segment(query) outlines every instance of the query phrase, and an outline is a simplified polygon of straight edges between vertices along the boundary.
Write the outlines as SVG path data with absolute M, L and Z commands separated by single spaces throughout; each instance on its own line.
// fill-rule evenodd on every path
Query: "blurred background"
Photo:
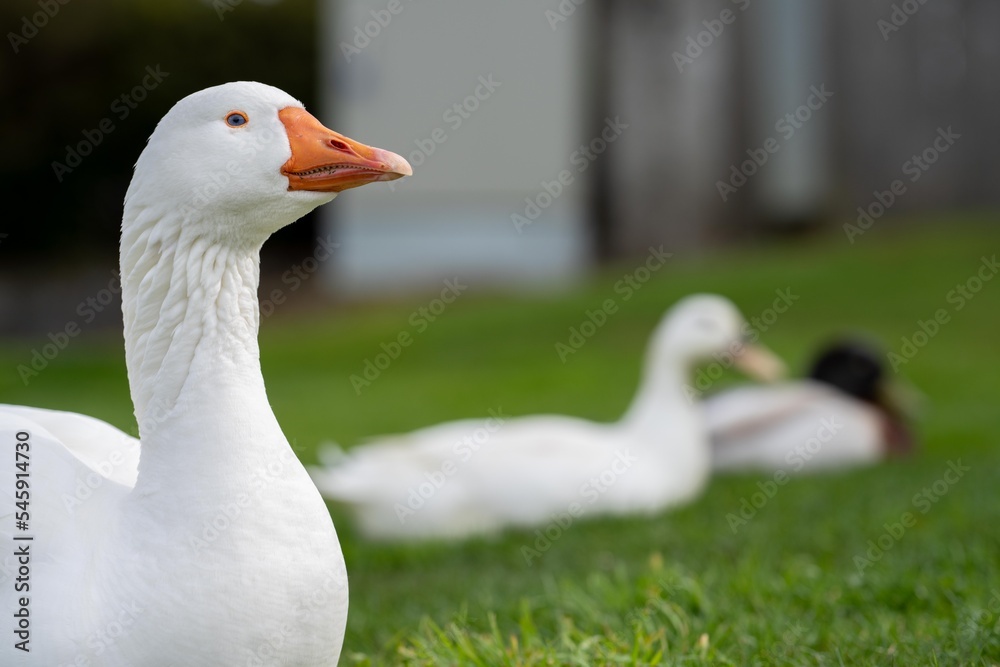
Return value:
M 905 463 L 795 481 L 737 534 L 725 519 L 760 488 L 758 476 L 717 477 L 697 504 L 658 516 L 580 522 L 530 568 L 520 552 L 535 536 L 515 530 L 496 540 L 414 548 L 367 544 L 332 506 L 352 577 L 346 664 L 466 664 L 467 630 L 497 642 L 495 664 L 511 664 L 511 634 L 528 647 L 551 644 L 535 664 L 631 663 L 646 639 L 667 661 L 722 664 L 994 664 L 1000 657 L 1000 506 L 997 502 L 1000 294 L 995 254 L 1000 243 L 1000 3 L 989 0 L 6 0 L 0 4 L 0 145 L 0 401 L 79 411 L 136 433 L 123 359 L 117 272 L 121 204 L 136 159 L 157 122 L 178 99 L 207 86 L 244 78 L 269 83 L 297 97 L 328 126 L 354 139 L 405 155 L 414 177 L 354 190 L 274 236 L 262 254 L 261 359 L 273 409 L 301 460 L 315 463 L 318 443 L 334 440 L 347 448 L 375 434 L 401 432 L 498 409 L 512 415 L 552 413 L 616 420 L 632 399 L 648 335 L 669 305 L 691 292 L 715 291 L 733 298 L 765 342 L 800 372 L 819 344 L 843 329 L 867 331 L 886 345 L 888 371 L 924 391 L 920 454 Z M 854 560 L 958 457 L 973 469 L 878 564 L 859 574 Z M 610 299 L 617 310 L 579 346 L 572 342 Z M 593 646 L 617 637 L 617 659 L 595 659 Z M 414 342 L 390 361 L 385 350 L 405 332 Z M 779 317 L 771 305 L 788 292 L 796 304 Z M 648 632 L 637 639 L 629 620 L 637 615 Z M 429 655 L 453 639 L 456 653 Z M 377 652 L 374 663 L 350 651 Z
M 200 88 L 237 78 L 264 81 L 291 92 L 337 131 L 408 156 L 416 176 L 391 186 L 363 189 L 282 232 L 266 249 L 265 280 L 279 281 L 286 268 L 314 253 L 319 238 L 339 247 L 319 263 L 304 293 L 319 299 L 384 297 L 436 287 L 449 275 L 492 288 L 560 289 L 575 284 L 602 263 L 644 257 L 652 245 L 697 258 L 727 245 L 773 241 L 844 227 L 842 240 L 852 242 L 872 225 L 939 211 L 992 211 L 1000 204 L 1000 130 L 995 120 L 1000 93 L 1000 6 L 988 0 L 825 1 L 821 0 L 467 1 L 203 0 L 199 2 L 15 0 L 0 7 L 6 45 L 0 68 L 5 103 L 0 130 L 6 156 L 0 174 L 6 208 L 0 244 L 0 334 L 49 330 L 66 319 L 53 304 L 72 305 L 105 285 L 116 263 L 121 203 L 135 159 L 156 122 L 176 100 Z M 112 307 L 106 324 L 117 327 L 119 309 Z

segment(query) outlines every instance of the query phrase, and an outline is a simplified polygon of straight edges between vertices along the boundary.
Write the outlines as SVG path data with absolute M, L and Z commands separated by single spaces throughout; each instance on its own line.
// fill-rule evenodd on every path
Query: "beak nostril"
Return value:
M 334 148 L 343 151 L 347 152 L 351 152 L 349 146 L 345 142 L 334 139 L 331 139 L 329 143 Z

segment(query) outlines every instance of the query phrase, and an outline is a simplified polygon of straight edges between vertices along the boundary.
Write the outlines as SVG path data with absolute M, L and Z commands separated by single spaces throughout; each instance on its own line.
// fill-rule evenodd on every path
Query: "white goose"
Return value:
M 793 473 L 821 471 L 876 463 L 888 457 L 906 455 L 914 446 L 914 438 L 906 418 L 905 406 L 915 399 L 902 385 L 891 383 L 886 377 L 882 354 L 868 343 L 858 340 L 843 340 L 824 348 L 814 361 L 806 379 L 765 386 L 752 385 L 726 390 L 707 398 L 703 403 L 708 428 L 712 438 L 713 468 L 720 471 L 750 470 Z
M 19 554 L 0 571 L 0 607 L 5 625 L 0 664 L 13 666 L 204 667 L 263 665 L 332 667 L 338 663 L 347 611 L 347 577 L 336 532 L 322 499 L 289 446 L 269 406 L 261 374 L 257 341 L 259 249 L 270 234 L 351 187 L 411 174 L 410 166 L 397 155 L 362 145 L 326 129 L 293 98 L 273 87 L 243 81 L 206 89 L 179 101 L 157 126 L 138 161 L 125 201 L 121 247 L 126 361 L 142 446 L 109 425 L 80 415 L 0 405 L 0 543 L 4 555 Z
M 763 348 L 740 344 L 743 318 L 732 303 L 717 295 L 697 295 L 682 300 L 668 312 L 651 339 L 640 389 L 620 422 L 607 424 L 566 416 L 534 416 L 508 420 L 499 415 L 487 420 L 462 420 L 383 439 L 351 450 L 338 462 L 328 453 L 325 466 L 309 470 L 324 496 L 348 505 L 369 537 L 388 539 L 457 538 L 513 526 L 535 526 L 582 515 L 648 513 L 692 499 L 701 491 L 710 469 L 709 445 L 698 406 L 690 400 L 687 386 L 693 365 L 710 355 L 735 350 L 735 364 L 767 380 L 779 374 L 782 363 Z

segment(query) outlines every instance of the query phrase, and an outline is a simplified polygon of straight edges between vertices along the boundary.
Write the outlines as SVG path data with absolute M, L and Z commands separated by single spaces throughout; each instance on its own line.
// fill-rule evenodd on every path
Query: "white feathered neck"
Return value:
M 685 397 L 684 388 L 690 380 L 691 371 L 698 359 L 676 332 L 678 322 L 668 314 L 661 321 L 651 336 L 645 352 L 638 389 L 622 420 L 623 425 L 647 431 L 666 430 L 674 428 L 676 419 L 695 413 L 695 406 Z
M 178 495 L 193 503 L 213 503 L 227 498 L 255 471 L 279 458 L 292 461 L 291 449 L 269 405 L 260 366 L 258 341 L 259 310 L 257 298 L 260 242 L 249 243 L 205 233 L 216 227 L 191 217 L 202 213 L 197 209 L 177 210 L 142 204 L 137 196 L 126 200 L 122 234 L 121 263 L 126 362 L 142 447 L 136 489 L 146 504 L 158 505 L 168 513 Z
M 201 359 L 220 372 L 238 372 L 250 379 L 260 378 L 259 351 L 257 340 L 259 317 L 257 293 L 260 244 L 238 246 L 200 234 L 201 225 L 187 225 L 178 213 L 157 214 L 156 208 L 139 206 L 130 200 L 125 208 L 121 246 L 121 267 L 126 361 L 141 439 L 145 442 L 160 421 L 173 410 L 183 387 L 199 372 L 210 372 L 213 368 L 194 368 L 196 353 L 205 353 Z
M 696 408 L 685 395 L 684 388 L 690 374 L 690 365 L 679 360 L 671 360 L 670 364 L 657 359 L 649 359 L 644 366 L 638 389 L 622 420 L 623 425 L 645 430 L 668 430 L 674 426 L 671 419 L 682 416 L 674 413 L 694 413 Z

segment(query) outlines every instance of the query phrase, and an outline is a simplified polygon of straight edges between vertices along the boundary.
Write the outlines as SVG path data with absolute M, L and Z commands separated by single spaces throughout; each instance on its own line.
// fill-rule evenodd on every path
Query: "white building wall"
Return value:
M 470 284 L 555 286 L 572 282 L 587 266 L 590 255 L 587 212 L 588 174 L 572 162 L 575 149 L 586 141 L 585 68 L 580 65 L 587 27 L 586 2 L 554 26 L 545 10 L 556 10 L 558 3 L 533 0 L 439 0 L 431 3 L 417 0 L 328 0 L 324 6 L 323 121 L 352 138 L 400 153 L 411 162 L 415 175 L 391 184 L 371 186 L 347 193 L 324 212 L 343 250 L 327 271 L 328 285 L 345 297 L 402 292 L 437 286 L 443 278 L 458 276 Z M 517 231 L 510 215 L 525 215 L 526 198 L 548 202 L 543 183 L 555 181 L 565 169 L 573 178 L 532 223 Z

